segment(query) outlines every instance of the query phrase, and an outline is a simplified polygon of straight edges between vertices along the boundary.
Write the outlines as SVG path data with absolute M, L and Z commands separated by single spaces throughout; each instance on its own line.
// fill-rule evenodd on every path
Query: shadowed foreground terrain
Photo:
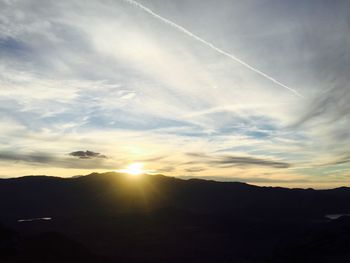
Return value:
M 53 177 L 35 176 L 0 180 L 0 262 L 240 262 L 350 262 L 350 217 L 340 216 L 336 219 L 326 219 L 325 214 L 350 214 L 350 188 L 340 188 L 329 190 L 295 189 L 259 187 L 241 183 L 228 183 L 200 180 L 184 180 L 158 175 L 146 175 L 136 178 L 127 175 L 114 173 L 104 173 L 66 179 Z

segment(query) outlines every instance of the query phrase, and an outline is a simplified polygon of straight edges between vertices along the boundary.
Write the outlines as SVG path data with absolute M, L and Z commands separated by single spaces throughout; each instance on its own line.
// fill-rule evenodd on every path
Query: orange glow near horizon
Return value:
M 125 168 L 127 169 L 118 170 L 118 172 L 121 172 L 126 173 L 130 175 L 137 176 L 142 174 L 145 173 L 144 166 L 144 164 L 142 163 L 131 163 Z

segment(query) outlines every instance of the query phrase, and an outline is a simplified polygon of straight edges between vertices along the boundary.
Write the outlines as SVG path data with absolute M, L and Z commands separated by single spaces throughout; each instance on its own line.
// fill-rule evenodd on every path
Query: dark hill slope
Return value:
M 237 262 L 241 263 L 260 262 L 350 262 L 350 222 L 345 218 L 331 221 L 324 218 L 326 214 L 346 214 L 350 212 L 350 188 L 342 188 L 327 190 L 297 189 L 258 187 L 241 183 L 228 183 L 200 180 L 184 180 L 158 175 L 147 175 L 137 178 L 122 174 L 106 173 L 66 179 L 53 177 L 35 176 L 0 180 L 0 221 L 7 227 L 0 226 L 0 262 L 187 262 Z M 29 219 L 47 217 L 53 219 L 18 222 L 17 219 Z
M 273 218 L 284 218 L 288 217 L 295 218 L 319 218 L 327 214 L 346 213 L 350 211 L 350 188 L 341 188 L 329 190 L 293 189 L 265 187 L 258 187 L 242 183 L 234 183 L 199 180 L 184 180 L 158 175 L 148 175 L 138 178 L 133 178 L 127 175 L 114 173 L 107 173 L 103 174 L 96 174 L 75 178 L 62 178 L 39 176 L 33 176 L 11 179 L 0 179 L 0 208 L 2 220 L 9 219 L 32 218 L 48 216 L 52 217 L 65 215 L 112 214 L 135 212 L 147 212 L 170 207 L 202 214 L 227 214 L 238 217 Z

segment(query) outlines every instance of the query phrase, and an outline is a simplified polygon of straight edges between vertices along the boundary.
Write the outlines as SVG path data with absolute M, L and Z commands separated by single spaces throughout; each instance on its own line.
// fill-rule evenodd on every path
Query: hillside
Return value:
M 124 174 L 112 173 L 104 173 L 72 178 L 33 176 L 0 180 L 0 220 L 5 226 L 2 231 L 4 241 L 0 242 L 2 253 L 9 261 L 16 260 L 37 261 L 38 257 L 44 257 L 45 261 L 60 262 L 66 258 L 74 258 L 76 263 L 86 261 L 86 257 L 92 262 L 180 262 L 232 262 L 233 258 L 241 262 L 289 262 L 296 257 L 299 262 L 310 262 L 314 260 L 326 260 L 328 256 L 349 259 L 350 237 L 350 224 L 347 217 L 341 217 L 337 220 L 329 220 L 324 216 L 331 214 L 348 214 L 350 210 L 350 188 L 341 188 L 328 190 L 296 189 L 261 187 L 240 183 L 219 182 L 193 179 L 185 180 L 158 175 L 146 175 L 136 178 Z M 304 261 L 302 250 L 309 250 L 308 261 Z M 6 255 L 5 251 L 12 251 L 11 255 Z M 327 254 L 320 257 L 320 251 Z M 17 241 L 11 241 L 15 235 Z M 31 219 L 45 218 L 41 220 Z

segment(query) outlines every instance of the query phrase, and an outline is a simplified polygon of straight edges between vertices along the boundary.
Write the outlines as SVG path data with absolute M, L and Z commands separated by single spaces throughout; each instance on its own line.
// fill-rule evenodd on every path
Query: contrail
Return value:
M 237 62 L 247 68 L 253 71 L 267 79 L 280 86 L 292 92 L 299 97 L 303 97 L 299 92 L 294 89 L 287 86 L 265 73 L 254 67 L 241 60 L 233 55 L 217 47 L 211 43 L 194 34 L 185 28 L 167 19 L 156 13 L 147 7 L 146 7 L 138 2 L 133 0 L 122 0 L 134 6 L 139 8 L 149 14 L 163 22 L 168 25 L 189 36 L 207 46 L 219 53 Z

